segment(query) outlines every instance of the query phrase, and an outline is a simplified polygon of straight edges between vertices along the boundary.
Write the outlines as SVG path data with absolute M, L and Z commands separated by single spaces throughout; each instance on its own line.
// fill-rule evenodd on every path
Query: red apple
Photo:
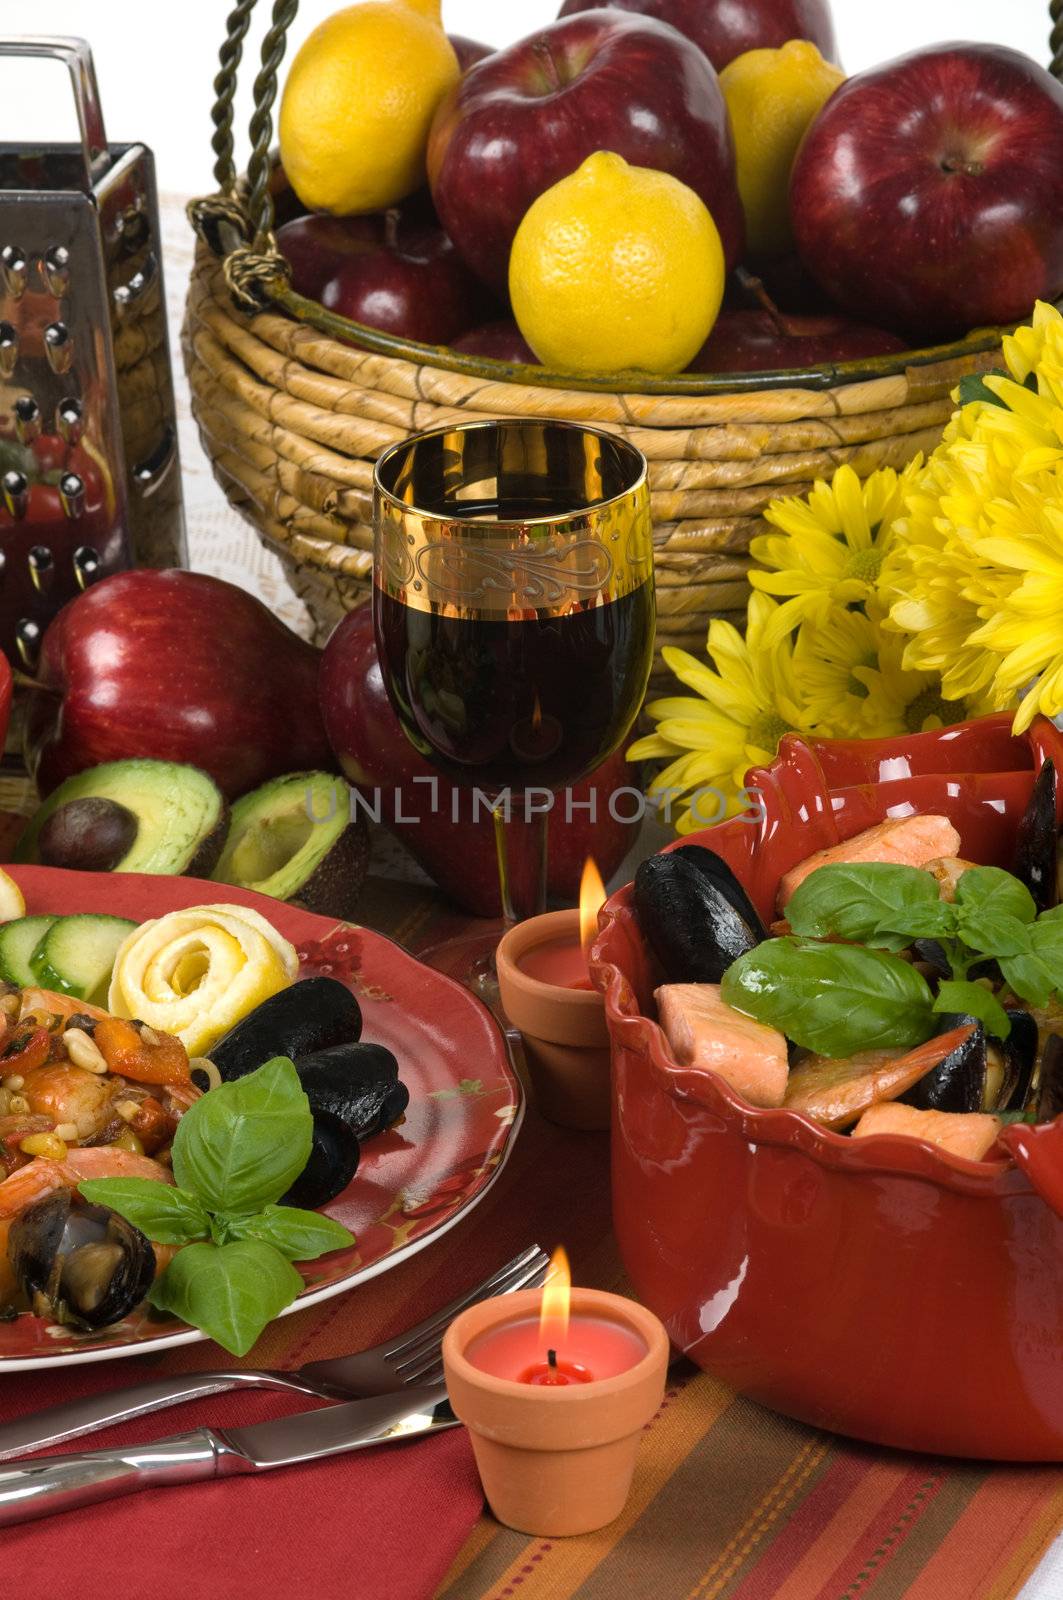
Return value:
M 511 363 L 540 365 L 536 356 L 522 336 L 516 323 L 511 319 L 503 319 L 483 324 L 468 331 L 452 342 L 454 349 Z
M 479 61 L 494 53 L 494 48 L 475 40 L 460 35 L 448 34 L 449 41 L 457 56 L 460 68 L 463 73 Z
M 45 635 L 27 725 L 27 763 L 42 795 L 72 774 L 107 760 L 147 756 L 194 765 L 210 773 L 229 798 L 244 794 L 274 775 L 334 766 L 317 703 L 320 652 L 287 629 L 261 602 L 234 585 L 197 573 L 144 569 L 120 573 L 95 584 L 61 610 Z
M 700 50 L 668 24 L 614 10 L 598 10 L 556 22 L 472 67 L 444 99 L 433 121 L 428 150 L 429 183 L 441 223 L 471 267 L 500 292 L 506 289 L 510 248 L 519 223 L 533 201 L 599 149 L 613 150 L 631 164 L 665 170 L 694 188 L 708 206 L 720 231 L 729 265 L 736 264 L 744 241 L 744 219 L 736 185 L 733 144 L 728 113 L 715 72 Z
M 795 163 L 791 186 L 791 214 L 799 252 L 824 289 L 844 308 L 918 338 L 941 339 L 985 324 L 1006 324 L 1025 318 L 1038 298 L 1053 300 L 1063 291 L 1063 86 L 1029 58 L 1013 50 L 980 44 L 958 44 L 916 52 L 846 82 L 811 126 Z
M 671 24 L 702 49 L 718 72 L 737 56 L 752 49 L 778 47 L 793 39 L 806 39 L 814 42 L 826 60 L 836 60 L 836 44 L 829 0 L 607 0 L 610 7 L 649 16 Z M 562 17 L 592 9 L 603 0 L 566 0 L 558 14 Z
M 292 264 L 292 287 L 330 310 L 362 324 L 420 342 L 445 345 L 482 316 L 485 306 L 484 290 L 440 229 L 395 211 L 347 219 L 313 214 L 286 224 L 277 233 L 278 246 Z
M 322 657 L 321 704 L 325 725 L 342 771 L 373 805 L 378 794 L 381 819 L 448 896 L 476 915 L 498 916 L 500 907 L 492 821 L 483 815 L 474 821 L 470 793 L 452 787 L 410 745 L 390 704 L 379 667 L 370 605 L 364 605 L 343 620 L 332 636 Z M 569 821 L 562 797 L 548 819 L 550 894 L 571 902 L 576 899 L 583 861 L 592 853 L 605 878 L 614 873 L 633 843 L 637 823 L 617 821 L 609 811 L 609 796 L 634 784 L 633 771 L 619 751 L 573 791 Z M 528 824 L 515 816 L 508 829 L 510 856 L 518 874 L 530 855 L 532 836 Z M 637 809 L 634 794 L 618 798 L 614 809 L 625 817 Z M 581 801 L 595 806 L 595 813 L 580 808 Z
M 839 315 L 800 316 L 760 309 L 722 311 L 713 332 L 687 370 L 706 373 L 733 373 L 782 370 L 838 362 L 904 350 L 905 342 L 894 334 Z

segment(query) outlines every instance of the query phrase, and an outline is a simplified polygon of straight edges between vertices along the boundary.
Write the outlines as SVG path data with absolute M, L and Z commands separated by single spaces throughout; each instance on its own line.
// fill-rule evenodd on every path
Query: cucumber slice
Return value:
M 38 980 L 31 966 L 31 959 L 38 945 L 58 919 L 54 916 L 36 915 L 16 919 L 0 926 L 0 978 L 21 988 L 34 985 Z
M 121 945 L 138 924 L 122 918 L 106 915 L 76 914 L 58 918 L 46 932 L 33 952 L 30 963 L 34 981 L 43 987 L 95 1003 L 106 996 L 116 956 Z

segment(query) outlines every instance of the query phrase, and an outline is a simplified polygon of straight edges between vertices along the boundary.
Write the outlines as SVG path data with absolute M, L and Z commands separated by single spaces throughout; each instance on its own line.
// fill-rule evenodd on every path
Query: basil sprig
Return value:
M 78 1185 L 85 1199 L 116 1211 L 158 1244 L 183 1246 L 152 1285 L 149 1303 L 198 1327 L 233 1354 L 245 1355 L 268 1323 L 296 1298 L 304 1283 L 290 1262 L 309 1260 L 355 1242 L 347 1228 L 321 1213 L 276 1204 L 303 1170 L 310 1153 L 314 1121 L 292 1061 L 279 1057 L 235 1082 L 219 1086 L 198 1099 L 180 1120 L 171 1150 L 176 1186 L 138 1178 L 97 1179 Z
M 1011 1026 L 1000 1000 L 971 974 L 990 961 L 996 963 L 1008 988 L 1028 1005 L 1043 1006 L 1063 987 L 1063 906 L 1039 915 L 1029 890 L 1013 875 L 994 867 L 971 867 L 958 879 L 954 903 L 941 901 L 937 880 L 924 869 L 879 863 L 825 865 L 809 875 L 796 890 L 785 912 L 795 937 L 768 941 L 736 962 L 724 977 L 722 998 L 733 1007 L 780 1030 L 802 1047 L 835 1058 L 869 1048 L 914 1048 L 933 1034 L 936 1015 L 958 1013 L 977 1017 L 993 1037 L 1006 1038 Z M 933 992 L 926 979 L 898 954 L 922 938 L 936 941 L 952 974 Z

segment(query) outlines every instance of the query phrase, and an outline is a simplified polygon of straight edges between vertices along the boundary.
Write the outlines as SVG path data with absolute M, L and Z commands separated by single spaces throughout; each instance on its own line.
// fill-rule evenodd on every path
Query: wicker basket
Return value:
M 899 467 L 936 445 L 952 409 L 950 395 L 961 377 L 999 361 L 999 333 L 983 333 L 951 346 L 799 371 L 738 377 L 690 375 L 651 381 L 633 374 L 631 391 L 617 392 L 615 375 L 594 379 L 511 365 L 399 339 L 349 322 L 291 291 L 271 234 L 270 166 L 271 114 L 284 42 L 299 0 L 277 0 L 263 47 L 251 129 L 253 152 L 246 183 L 237 180 L 233 163 L 232 103 L 242 46 L 255 0 L 239 0 L 222 53 L 215 112 L 218 195 L 191 208 L 200 239 L 187 307 L 183 346 L 201 438 L 225 492 L 282 560 L 322 639 L 343 613 L 367 599 L 372 579 L 372 465 L 382 449 L 416 431 L 488 416 L 549 416 L 593 423 L 624 434 L 649 460 L 655 528 L 659 647 L 670 644 L 701 650 L 709 618 L 745 616 L 749 539 L 763 529 L 762 512 L 778 493 L 802 492 L 846 461 L 861 475 L 885 465 Z M 1063 0 L 1052 0 L 1056 75 L 1063 76 Z

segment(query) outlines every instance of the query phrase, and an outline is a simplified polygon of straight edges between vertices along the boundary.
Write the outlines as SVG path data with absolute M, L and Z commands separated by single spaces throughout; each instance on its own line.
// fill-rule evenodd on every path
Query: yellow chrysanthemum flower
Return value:
M 900 475 L 888 468 L 873 473 L 863 484 L 850 466 L 839 467 L 831 483 L 818 482 L 806 499 L 792 497 L 772 502 L 765 514 L 766 520 L 782 531 L 751 540 L 750 553 L 763 570 L 751 572 L 751 584 L 760 591 L 785 598 L 772 623 L 771 645 L 804 621 L 825 623 L 835 607 L 864 603 L 875 594 L 890 544 L 893 525 L 923 464 L 920 456 Z
M 1012 501 L 995 501 L 986 508 L 991 531 L 976 544 L 979 555 L 1016 576 L 988 621 L 971 636 L 971 644 L 997 653 L 994 693 L 1003 704 L 1025 689 L 1016 719 L 1016 732 L 1025 731 L 1039 712 L 1054 717 L 1063 707 L 1063 467 L 1036 484 L 1015 483 Z
M 879 657 L 879 636 L 875 624 L 863 611 L 836 606 L 824 620 L 802 623 L 794 650 L 794 665 L 809 714 L 817 729 L 835 737 L 854 738 L 863 736 L 868 730 L 867 715 L 869 689 L 863 674 L 877 665 Z
M 663 651 L 665 663 L 695 696 L 667 698 L 648 703 L 646 710 L 658 725 L 656 732 L 633 745 L 627 752 L 629 761 L 669 759 L 669 764 L 654 780 L 648 793 L 670 813 L 674 803 L 684 807 L 674 824 L 679 833 L 689 833 L 745 808 L 740 794 L 748 769 L 773 761 L 782 737 L 788 732 L 811 733 L 812 725 L 793 663 L 793 644 L 788 633 L 775 645 L 767 639 L 778 608 L 768 596 L 755 594 L 750 597 L 745 638 L 731 623 L 716 619 L 709 624 L 707 650 L 715 667 L 671 646 Z

